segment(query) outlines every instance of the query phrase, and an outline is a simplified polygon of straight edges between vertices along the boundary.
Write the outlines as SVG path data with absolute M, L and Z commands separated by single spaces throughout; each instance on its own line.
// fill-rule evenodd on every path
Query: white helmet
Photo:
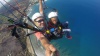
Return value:
M 57 15 L 58 17 L 57 12 L 51 12 L 48 14 L 48 18 L 57 17 Z
M 43 15 L 38 12 L 36 13 L 32 16 L 32 19 L 33 21 L 39 17 L 43 17 Z

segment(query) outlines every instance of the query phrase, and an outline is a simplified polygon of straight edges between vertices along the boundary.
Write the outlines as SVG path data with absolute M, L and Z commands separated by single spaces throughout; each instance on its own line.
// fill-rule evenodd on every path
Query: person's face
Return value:
M 56 17 L 52 18 L 51 17 L 51 21 L 53 24 L 57 24 L 58 21 Z
M 34 19 L 34 23 L 35 23 L 37 27 L 42 28 L 45 26 L 43 17 L 41 17 L 37 18 L 35 21 Z

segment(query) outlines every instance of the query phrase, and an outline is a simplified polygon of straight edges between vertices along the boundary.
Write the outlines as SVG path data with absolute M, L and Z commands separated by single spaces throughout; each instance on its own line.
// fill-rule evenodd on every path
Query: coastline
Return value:
M 27 46 L 28 50 L 31 54 L 33 56 L 45 56 L 45 48 L 44 50 L 43 45 L 42 47 L 39 41 L 37 41 L 37 38 L 33 35 L 31 35 L 27 37 L 27 41 L 25 42 L 27 42 Z M 36 1 L 32 4 L 30 4 L 26 10 L 27 12 L 26 11 L 27 16 L 31 16 L 30 15 L 33 8 L 31 7 L 38 2 Z M 29 20 L 25 19 L 26 23 L 28 23 L 28 24 L 33 26 L 33 25 Z M 25 31 L 28 33 L 29 33 L 32 31 L 30 30 Z
M 19 27 L 18 26 L 18 31 L 21 31 L 17 33 L 20 35 L 20 39 L 16 39 L 18 38 L 14 36 L 11 36 L 11 30 L 7 30 L 7 28 L 8 24 L 0 24 L 1 25 L 0 30 L 0 37 L 1 35 L 0 40 L 1 38 L 0 43 L 0 56 L 17 56 L 15 55 L 20 56 L 35 56 L 34 53 L 34 51 L 31 44 L 30 37 L 26 37 L 24 36 L 25 34 L 31 32 L 27 29 L 23 29 Z M 7 12 L 3 10 L 3 9 L 8 10 L 9 9 L 10 10 L 11 8 L 6 9 L 4 8 L 1 9 L 4 11 L 0 11 L 0 13 L 1 13 L 12 18 L 16 20 L 20 20 L 25 22 L 28 23 L 29 22 L 26 18 L 25 20 L 21 18 L 25 17 L 24 16 L 16 10 L 10 11 L 12 12 L 17 16 L 15 17 L 19 17 L 17 18 L 16 18 L 12 15 L 13 14 L 8 11 L 9 12 Z M 20 10 L 18 7 L 18 10 L 24 13 L 25 12 L 26 13 L 28 14 L 32 11 L 30 9 L 32 5 L 31 6 L 27 6 L 29 5 L 29 1 L 28 0 L 27 4 L 24 2 L 26 1 L 22 2 L 19 2 L 20 6 L 22 6 L 22 7 Z M 5 19 L 3 18 L 8 19 L 7 17 L 3 16 L 4 17 L 0 19 Z M 9 21 L 5 20 L 3 22 L 5 23 Z M 17 6 L 18 5 L 14 5 L 15 9 Z M 25 11 L 25 10 L 29 10 L 26 12 Z
M 31 52 L 31 56 L 36 56 L 36 54 L 33 46 L 32 43 L 30 36 L 27 36 L 26 38 L 26 42 L 27 48 L 29 52 L 30 54 Z M 34 1 L 34 3 L 33 4 L 29 4 L 27 8 L 27 9 L 24 10 L 26 13 L 28 17 L 30 15 L 32 11 L 32 6 L 38 1 Z M 24 17 L 23 21 L 24 21 L 29 24 L 31 23 L 29 23 L 30 21 L 26 18 Z M 32 31 L 28 29 L 24 29 L 26 33 L 26 34 L 31 32 Z

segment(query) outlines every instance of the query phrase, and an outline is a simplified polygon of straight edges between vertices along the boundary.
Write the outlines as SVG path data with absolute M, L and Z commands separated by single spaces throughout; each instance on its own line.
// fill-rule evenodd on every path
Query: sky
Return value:
M 2 2 L 4 4 L 6 4 L 5 1 L 9 2 L 11 0 L 7 0 L 3 1 L 5 0 L 0 0 L 1 3 Z M 2 4 L 0 3 L 0 9 L 2 6 Z

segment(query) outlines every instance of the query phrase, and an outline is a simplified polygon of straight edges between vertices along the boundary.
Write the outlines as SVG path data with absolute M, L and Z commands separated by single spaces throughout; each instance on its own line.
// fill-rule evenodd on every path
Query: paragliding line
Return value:
M 8 10 L 9 9 L 5 6 L 4 5 L 0 0 L 0 2 L 9 12 L 13 15 L 15 16 L 13 17 L 16 17 L 18 19 L 13 13 L 9 10 Z

